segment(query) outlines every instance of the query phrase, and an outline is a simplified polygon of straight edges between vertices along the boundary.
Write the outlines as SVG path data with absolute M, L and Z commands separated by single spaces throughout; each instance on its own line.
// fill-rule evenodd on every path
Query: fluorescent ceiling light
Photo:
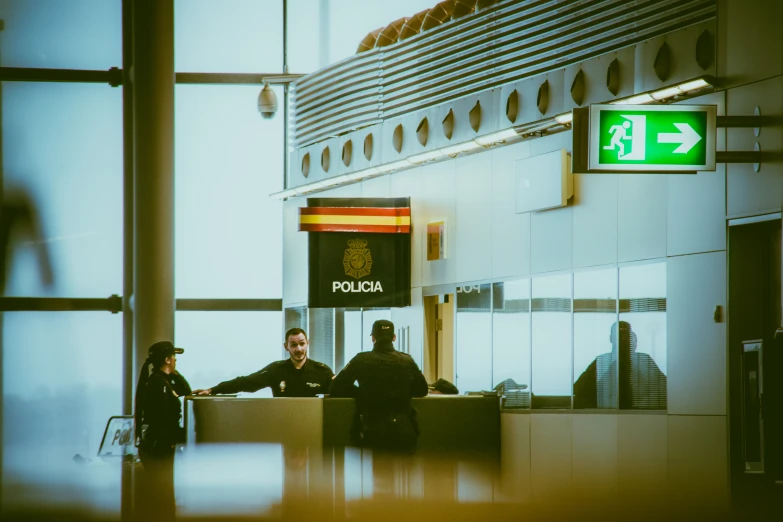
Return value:
M 685 92 L 700 89 L 711 85 L 703 79 L 698 79 L 693 81 L 687 82 L 678 86 L 681 91 Z
M 677 86 L 674 86 L 655 91 L 650 94 L 652 98 L 659 101 L 668 98 L 678 95 L 682 92 Z
M 473 139 L 475 142 L 482 146 L 490 146 L 494 144 L 502 142 L 519 137 L 519 134 L 512 128 L 507 129 Z
M 555 116 L 555 120 L 560 124 L 565 125 L 571 123 L 573 120 L 573 116 L 572 112 L 567 112 L 569 113 L 565 113 L 558 115 Z
M 617 100 L 610 102 L 612 104 L 637 105 L 645 104 L 654 101 L 652 97 L 646 93 L 635 95 L 629 98 Z
M 441 148 L 440 151 L 443 154 L 449 156 L 455 156 L 459 154 L 477 149 L 481 147 L 479 144 L 473 141 L 463 143 L 459 144 Z
M 414 164 L 419 164 L 434 160 L 443 157 L 444 153 L 439 150 L 435 150 L 413 155 L 406 160 Z

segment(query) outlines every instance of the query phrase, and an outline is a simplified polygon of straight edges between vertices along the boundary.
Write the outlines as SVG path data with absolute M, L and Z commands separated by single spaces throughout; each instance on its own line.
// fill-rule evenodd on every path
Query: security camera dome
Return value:
M 270 119 L 273 118 L 277 110 L 277 99 L 275 94 L 268 84 L 265 85 L 258 97 L 258 110 L 262 117 L 266 119 Z

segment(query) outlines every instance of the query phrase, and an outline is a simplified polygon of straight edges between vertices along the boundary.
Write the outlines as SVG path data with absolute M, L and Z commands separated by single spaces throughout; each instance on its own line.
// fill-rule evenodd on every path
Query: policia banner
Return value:
M 410 287 L 411 283 L 410 198 L 308 198 L 306 207 L 300 208 L 299 230 L 309 232 L 309 287 L 308 306 L 312 308 L 397 307 L 411 306 Z

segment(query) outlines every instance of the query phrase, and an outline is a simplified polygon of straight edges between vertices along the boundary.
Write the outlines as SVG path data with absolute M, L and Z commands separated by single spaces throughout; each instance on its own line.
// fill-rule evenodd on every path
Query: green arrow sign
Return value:
M 674 172 L 692 172 L 704 170 L 715 170 L 715 160 L 716 106 L 684 106 L 592 105 L 590 111 L 589 169 L 594 170 L 613 171 Z

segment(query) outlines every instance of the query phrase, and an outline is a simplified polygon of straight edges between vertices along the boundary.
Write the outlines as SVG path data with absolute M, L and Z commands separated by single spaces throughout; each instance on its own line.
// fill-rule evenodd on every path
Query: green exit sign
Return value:
M 675 105 L 648 106 L 630 105 L 591 105 L 590 110 L 589 133 L 589 169 L 599 171 L 654 172 L 680 172 L 715 171 L 716 120 L 717 106 Z

